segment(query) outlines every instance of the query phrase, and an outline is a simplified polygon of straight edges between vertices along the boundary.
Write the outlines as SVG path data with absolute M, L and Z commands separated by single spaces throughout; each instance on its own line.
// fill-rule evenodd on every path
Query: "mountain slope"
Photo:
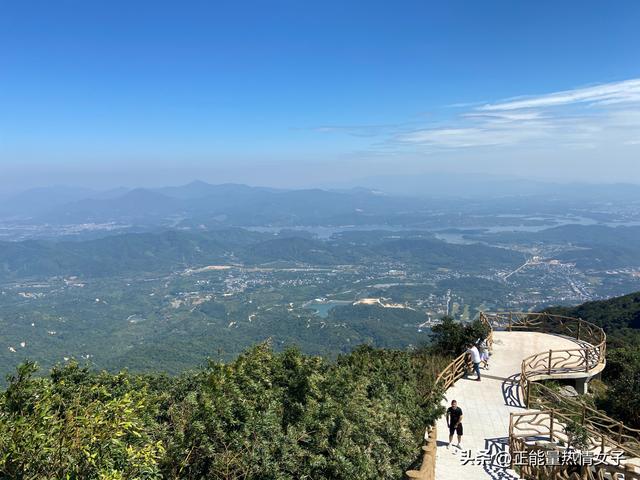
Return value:
M 95 240 L 76 242 L 48 242 L 42 241 L 0 242 L 0 278 L 31 277 L 42 277 L 64 275 L 104 276 L 128 272 L 154 272 L 199 264 L 223 261 L 232 247 L 264 237 L 251 232 L 230 230 L 204 234 L 173 231 L 158 233 L 141 233 L 110 236 Z
M 573 307 L 556 307 L 545 310 L 552 313 L 581 318 L 601 326 L 608 331 L 626 328 L 640 329 L 640 291 L 626 295 L 606 300 L 589 302 Z

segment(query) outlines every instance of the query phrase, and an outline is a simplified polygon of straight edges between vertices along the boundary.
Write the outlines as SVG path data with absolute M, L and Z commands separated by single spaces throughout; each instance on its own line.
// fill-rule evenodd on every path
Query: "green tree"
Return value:
M 163 452 L 162 445 L 148 434 L 148 426 L 144 420 L 147 405 L 145 392 L 129 390 L 125 393 L 116 392 L 98 383 L 69 388 L 62 375 L 57 381 L 34 377 L 37 367 L 31 362 L 19 367 L 16 375 L 9 378 L 9 387 L 0 400 L 0 473 L 4 478 L 21 479 L 152 479 L 161 478 L 158 461 Z
M 478 320 L 471 323 L 465 324 L 455 321 L 452 317 L 444 316 L 440 324 L 433 326 L 431 336 L 432 340 L 431 351 L 436 354 L 457 356 L 464 352 L 466 344 L 470 343 L 474 343 L 479 339 L 486 338 L 489 333 L 489 328 L 484 324 Z
M 173 479 L 200 480 L 204 478 L 231 479 L 396 479 L 415 460 L 426 424 L 432 424 L 442 412 L 438 397 L 431 394 L 435 376 L 446 360 L 423 349 L 412 351 L 385 350 L 362 346 L 332 362 L 291 349 L 276 354 L 268 343 L 254 346 L 229 364 L 211 360 L 206 367 L 176 376 L 97 372 L 74 363 L 55 368 L 45 377 L 36 376 L 37 365 L 25 362 L 9 380 L 7 389 L 0 394 L 0 478 L 23 479 Z

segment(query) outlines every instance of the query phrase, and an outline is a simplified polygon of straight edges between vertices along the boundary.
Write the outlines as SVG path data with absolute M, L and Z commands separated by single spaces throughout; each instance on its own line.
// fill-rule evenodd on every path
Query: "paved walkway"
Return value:
M 448 407 L 454 398 L 463 411 L 463 419 L 464 433 L 461 450 L 454 446 L 457 442 L 457 436 L 448 450 L 445 446 L 448 440 L 448 430 L 444 415 L 437 423 L 437 436 L 438 442 L 436 468 L 436 480 L 511 479 L 519 478 L 515 473 L 496 464 L 482 465 L 465 464 L 460 460 L 465 457 L 464 450 L 471 450 L 470 458 L 477 458 L 480 450 L 489 450 L 489 455 L 508 450 L 509 412 L 522 411 L 517 384 L 512 383 L 519 374 L 522 360 L 530 355 L 551 349 L 562 349 L 577 348 L 575 342 L 570 339 L 537 332 L 494 332 L 493 354 L 490 361 L 489 370 L 481 370 L 482 382 L 477 382 L 472 379 L 462 378 L 446 392 L 445 403 Z

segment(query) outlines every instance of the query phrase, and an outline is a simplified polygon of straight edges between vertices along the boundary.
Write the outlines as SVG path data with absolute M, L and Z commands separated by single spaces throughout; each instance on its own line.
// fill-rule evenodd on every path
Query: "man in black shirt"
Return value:
M 449 442 L 447 446 L 448 449 L 453 439 L 454 433 L 457 433 L 458 442 L 457 446 L 461 449 L 461 443 L 463 432 L 463 428 L 462 423 L 463 413 L 460 407 L 457 406 L 457 401 L 452 399 L 451 405 L 446 412 L 446 417 L 447 423 L 449 430 Z

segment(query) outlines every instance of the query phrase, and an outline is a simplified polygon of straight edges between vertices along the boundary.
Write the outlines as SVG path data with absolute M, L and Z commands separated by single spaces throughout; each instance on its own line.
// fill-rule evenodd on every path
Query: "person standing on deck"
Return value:
M 490 357 L 489 353 L 489 349 L 487 339 L 479 339 L 476 343 L 479 350 L 481 359 L 481 363 L 484 364 L 484 369 L 488 370 L 489 368 L 488 362 Z
M 462 422 L 463 414 L 461 408 L 457 406 L 457 401 L 452 399 L 451 406 L 446 410 L 446 415 L 447 425 L 449 429 L 449 442 L 447 445 L 448 449 L 453 439 L 454 433 L 457 433 L 458 444 L 457 445 L 458 448 L 462 448 L 461 443 L 463 433 L 463 429 Z
M 473 368 L 477 376 L 476 381 L 481 381 L 480 369 L 481 357 L 479 352 L 476 346 L 470 343 L 467 346 L 467 353 L 471 356 L 471 360 L 473 364 Z

